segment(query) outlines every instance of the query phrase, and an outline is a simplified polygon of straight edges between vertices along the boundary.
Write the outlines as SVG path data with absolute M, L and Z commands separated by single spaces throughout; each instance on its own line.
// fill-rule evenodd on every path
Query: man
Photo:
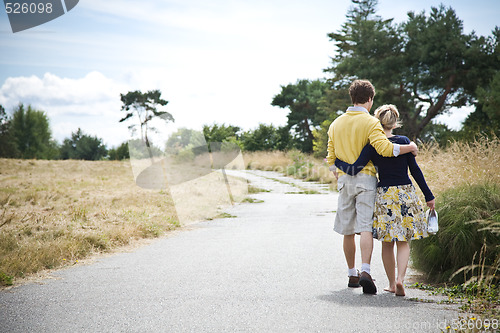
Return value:
M 370 265 L 373 248 L 372 223 L 377 181 L 375 168 L 371 160 L 357 176 L 348 176 L 340 170 L 336 171 L 334 164 L 336 157 L 350 164 L 354 163 L 367 143 L 371 144 L 380 155 L 390 157 L 411 152 L 417 153 L 418 148 L 413 142 L 408 145 L 400 145 L 391 143 L 387 138 L 378 119 L 370 115 L 369 112 L 373 105 L 375 90 L 372 84 L 366 80 L 354 80 L 349 88 L 349 92 L 353 106 L 348 108 L 346 113 L 337 118 L 330 126 L 328 132 L 328 153 L 327 160 L 330 167 L 337 179 L 339 195 L 334 230 L 344 236 L 343 243 L 343 248 L 348 268 L 349 287 L 363 287 L 363 293 L 370 294 L 376 294 L 377 289 L 370 274 Z M 360 234 L 360 244 L 362 263 L 360 275 L 355 268 L 355 257 L 356 251 L 355 234 Z

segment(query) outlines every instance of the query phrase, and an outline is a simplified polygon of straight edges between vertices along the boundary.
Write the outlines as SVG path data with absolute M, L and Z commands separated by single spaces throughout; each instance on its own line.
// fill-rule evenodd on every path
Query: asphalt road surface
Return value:
M 27 284 L 0 292 L 0 332 L 440 332 L 460 315 L 453 306 L 415 300 L 423 298 L 429 299 L 423 291 L 407 288 L 407 297 L 398 297 L 382 291 L 387 284 L 380 256 L 380 244 L 375 243 L 372 265 L 372 275 L 379 290 L 377 296 L 364 295 L 360 289 L 347 288 L 346 266 L 342 250 L 342 237 L 333 232 L 337 196 L 320 185 L 290 180 L 273 173 L 242 171 L 238 175 L 249 178 L 254 185 L 272 191 L 250 195 L 261 202 L 238 204 L 225 210 L 234 217 L 201 222 L 130 252 L 103 257 L 90 264 L 76 266 L 54 272 L 55 278 Z M 316 189 L 320 194 L 301 194 L 305 187 Z

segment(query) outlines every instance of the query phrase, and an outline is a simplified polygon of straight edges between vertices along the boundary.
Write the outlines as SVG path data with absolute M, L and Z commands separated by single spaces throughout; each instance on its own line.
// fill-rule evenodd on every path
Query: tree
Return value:
M 122 118 L 119 122 L 123 122 L 136 115 L 139 121 L 141 140 L 145 143 L 147 148 L 149 149 L 151 145 L 148 136 L 148 130 L 156 131 L 156 129 L 150 125 L 150 121 L 155 118 L 160 118 L 167 122 L 174 121 L 173 115 L 165 111 L 159 111 L 158 107 L 167 105 L 168 101 L 162 99 L 160 90 L 152 90 L 145 93 L 138 91 L 133 91 L 126 94 L 120 94 L 121 100 L 123 104 L 121 110 L 122 111 L 126 112 L 126 116 Z M 136 129 L 136 124 L 133 124 L 128 127 L 133 133 Z
M 304 152 L 312 152 L 313 148 L 313 139 L 312 126 L 318 126 L 327 116 L 322 112 L 324 109 L 320 107 L 320 103 L 328 87 L 327 83 L 322 80 L 299 80 L 294 84 L 289 84 L 286 86 L 281 86 L 281 92 L 274 96 L 271 105 L 283 108 L 288 108 L 290 111 L 288 115 L 288 123 L 287 125 L 289 130 L 293 129 L 295 133 L 295 142 L 297 147 Z
M 149 147 L 146 147 L 144 141 L 141 139 L 131 139 L 127 142 L 129 157 L 132 160 L 138 160 L 147 159 L 161 158 L 165 157 L 165 153 L 161 148 L 151 144 Z M 151 162 L 155 162 L 153 159 Z
M 471 140 L 475 139 L 477 135 L 486 136 L 492 136 L 490 135 L 500 136 L 500 60 L 500 28 L 496 27 L 493 31 L 493 37 L 489 37 L 484 43 L 484 47 L 494 51 L 492 59 L 497 60 L 492 63 L 484 63 L 484 59 L 477 66 L 487 67 L 493 74 L 487 75 L 482 79 L 488 80 L 488 77 L 491 77 L 487 85 L 475 87 L 471 86 L 470 90 L 475 90 L 477 99 L 475 103 L 476 108 L 474 112 L 470 114 L 463 123 L 463 127 L 459 134 L 461 139 Z
M 34 110 L 29 104 L 26 110 L 22 102 L 14 111 L 12 119 L 12 126 L 11 128 L 13 137 L 21 158 L 26 158 L 51 159 L 57 157 L 58 151 L 56 142 L 52 139 L 49 124 L 49 120 L 46 114 L 42 111 Z
M 424 12 L 417 14 L 409 11 L 407 21 L 395 26 L 391 19 L 385 20 L 376 15 L 377 0 L 352 0 L 353 4 L 347 15 L 347 21 L 338 33 L 332 33 L 328 35 L 338 49 L 337 55 L 332 59 L 333 66 L 324 70 L 332 75 L 330 81 L 332 88 L 344 91 L 353 78 L 363 78 L 371 80 L 377 91 L 376 104 L 392 103 L 398 107 L 404 125 L 402 132 L 412 138 L 420 137 L 425 131 L 426 126 L 438 115 L 448 111 L 453 106 L 458 107 L 469 105 L 475 99 L 475 87 L 487 85 L 498 65 L 495 55 L 495 43 L 493 38 L 478 37 L 473 33 L 467 35 L 463 33 L 463 25 L 452 8 L 432 7 L 429 16 Z
M 12 134 L 11 128 L 12 122 L 11 118 L 7 114 L 3 106 L 0 104 L 0 157 L 14 158 L 19 156 L 19 152 L 15 143 L 15 140 Z
M 184 151 L 190 151 L 194 155 L 200 154 L 204 153 L 208 151 L 207 143 L 204 136 L 202 132 L 186 128 L 180 128 L 169 137 L 166 143 L 165 151 L 169 154 L 177 155 Z
M 212 126 L 204 125 L 202 131 L 204 136 L 207 143 L 214 142 L 227 142 L 234 141 L 239 139 L 240 127 L 230 125 L 220 124 L 222 125 L 214 124 Z
M 109 159 L 112 160 L 121 160 L 128 159 L 130 158 L 129 151 L 128 142 L 125 142 L 116 148 L 113 148 L 108 151 Z
M 383 95 L 384 87 L 398 84 L 394 78 L 399 76 L 402 64 L 401 50 L 402 46 L 402 39 L 399 32 L 392 25 L 392 19 L 385 20 L 375 14 L 377 2 L 376 0 L 353 0 L 353 5 L 346 15 L 347 19 L 338 33 L 329 33 L 328 37 L 334 42 L 337 50 L 336 56 L 332 58 L 332 67 L 323 70 L 333 76 L 328 81 L 331 88 L 323 100 L 326 106 L 331 112 L 344 111 L 351 103 L 348 92 L 348 87 L 355 78 L 370 79 L 374 84 L 377 90 L 377 95 Z
M 483 125 L 485 131 L 491 130 L 496 134 L 494 135 L 500 136 L 500 71 L 495 74 L 490 84 L 486 89 L 479 87 L 477 92 L 478 94 L 478 101 L 482 106 L 482 110 L 486 116 L 487 120 Z
M 475 111 L 468 115 L 463 124 L 463 127 L 459 134 L 461 139 L 470 140 L 475 139 L 478 135 L 487 136 L 495 135 L 495 136 L 500 137 L 500 71 L 494 77 L 490 85 L 486 88 L 478 88 L 477 92 L 478 98 Z
M 323 158 L 327 156 L 328 134 L 328 130 L 330 126 L 333 121 L 338 115 L 337 113 L 332 113 L 330 118 L 324 121 L 320 125 L 320 127 L 313 130 L 313 134 L 314 138 L 313 143 L 313 152 L 314 156 L 319 158 Z
M 277 128 L 272 125 L 259 124 L 259 125 L 256 129 L 244 132 L 241 136 L 241 140 L 244 150 L 248 151 L 277 150 L 285 150 L 291 147 L 291 137 L 287 127 L 281 127 Z
M 438 8 L 432 8 L 428 17 L 423 13 L 416 15 L 410 11 L 408 15 L 409 19 L 402 27 L 407 39 L 405 46 L 405 83 L 406 94 L 411 96 L 416 106 L 411 112 L 405 112 L 403 118 L 410 130 L 409 134 L 416 137 L 420 135 L 425 127 L 438 115 L 448 111 L 453 105 L 458 107 L 468 105 L 474 99 L 475 87 L 484 85 L 491 76 L 491 70 L 487 67 L 491 62 L 491 45 L 485 47 L 485 37 L 477 37 L 474 33 L 467 35 L 463 34 L 463 25 L 456 15 L 453 9 L 442 6 Z
M 62 159 L 91 160 L 99 160 L 103 158 L 107 155 L 107 150 L 101 139 L 100 139 L 95 136 L 90 136 L 83 133 L 79 127 L 77 131 L 72 133 L 70 138 L 64 140 L 60 150 Z
M 278 140 L 274 149 L 276 149 L 282 151 L 286 151 L 286 150 L 294 148 L 293 143 L 292 137 L 289 130 L 288 126 L 281 126 L 276 129 Z

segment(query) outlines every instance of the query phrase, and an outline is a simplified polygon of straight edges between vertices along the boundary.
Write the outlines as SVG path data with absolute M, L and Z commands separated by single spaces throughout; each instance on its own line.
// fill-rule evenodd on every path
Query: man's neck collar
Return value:
M 357 105 L 355 105 L 350 107 L 346 110 L 349 111 L 360 111 L 368 113 L 370 112 L 363 106 Z

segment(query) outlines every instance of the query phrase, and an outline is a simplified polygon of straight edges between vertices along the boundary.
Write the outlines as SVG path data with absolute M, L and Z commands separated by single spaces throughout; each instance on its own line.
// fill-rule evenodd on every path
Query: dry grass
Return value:
M 489 183 L 500 184 L 500 140 L 483 138 L 471 143 L 461 142 L 451 142 L 448 147 L 444 148 L 431 144 L 420 146 L 417 161 L 424 174 L 426 181 L 433 192 L 436 196 L 448 189 L 461 184 L 471 185 Z M 289 152 L 257 152 L 251 153 L 245 152 L 244 157 L 247 169 L 272 170 L 307 180 L 335 185 L 336 181 L 324 160 L 315 158 L 311 156 L 302 154 L 296 151 Z M 423 195 L 416 185 L 422 200 Z
M 448 147 L 443 149 L 436 145 L 427 145 L 421 146 L 417 158 L 418 163 L 424 174 L 427 182 L 434 193 L 438 194 L 450 188 L 463 184 L 473 185 L 490 183 L 500 184 L 500 139 L 491 139 L 483 138 L 470 143 L 462 142 L 451 142 Z
M 12 278 L 25 277 L 40 270 L 54 268 L 70 264 L 95 253 L 104 252 L 122 245 L 126 245 L 137 239 L 155 237 L 178 226 L 176 214 L 171 198 L 163 191 L 142 189 L 135 185 L 129 162 L 49 161 L 0 159 L 0 285 L 12 283 Z
M 168 192 L 174 204 L 179 222 L 183 225 L 196 221 L 211 218 L 221 213 L 221 210 L 235 202 L 242 202 L 248 193 L 248 184 L 246 179 L 227 176 L 226 172 L 219 169 L 223 164 L 225 170 L 239 170 L 244 169 L 244 163 L 241 154 L 229 154 L 218 152 L 217 153 L 196 155 L 196 158 L 178 159 L 174 156 L 155 160 L 145 159 L 138 160 L 132 159 L 131 164 L 137 184 L 145 188 L 168 188 Z
M 245 163 L 245 168 L 248 169 L 282 172 L 293 162 L 288 153 L 280 151 L 257 151 L 255 152 L 244 152 L 243 156 Z
M 232 196 L 228 197 L 228 187 L 222 173 L 215 171 L 201 177 L 172 186 L 167 189 L 144 189 L 136 185 L 131 163 L 127 161 L 51 161 L 0 159 L 0 285 L 9 285 L 17 278 L 25 278 L 40 271 L 73 264 L 78 260 L 134 243 L 138 240 L 157 237 L 182 225 L 216 216 L 231 203 L 230 198 L 237 202 L 243 200 L 247 193 L 247 181 L 228 176 Z

